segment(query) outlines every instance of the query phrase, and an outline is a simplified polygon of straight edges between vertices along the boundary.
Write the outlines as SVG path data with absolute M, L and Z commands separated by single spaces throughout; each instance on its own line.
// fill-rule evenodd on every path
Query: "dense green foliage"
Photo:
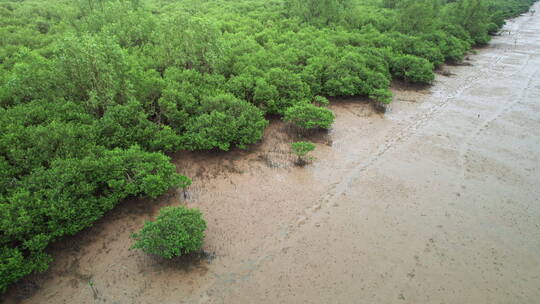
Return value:
M 291 122 L 296 126 L 303 129 L 317 129 L 315 128 L 329 129 L 331 126 L 335 118 L 333 112 L 328 109 L 316 106 L 310 103 L 305 102 L 296 104 L 286 110 L 284 116 L 284 120 Z
M 160 213 L 155 221 L 147 221 L 141 230 L 133 235 L 136 242 L 132 247 L 142 249 L 144 252 L 168 258 L 172 258 L 198 250 L 202 247 L 204 236 L 204 232 L 206 229 L 206 224 L 200 211 L 196 209 L 189 209 L 183 206 L 176 207 L 166 207 L 160 210 Z
M 393 77 L 411 82 L 431 83 L 434 69 L 446 61 L 459 61 L 473 45 L 487 43 L 490 34 L 498 30 L 506 18 L 524 12 L 534 0 L 238 0 L 180 1 L 158 0 L 0 0 L 0 291 L 33 270 L 45 270 L 51 258 L 43 252 L 50 242 L 89 226 L 124 198 L 131 196 L 158 196 L 171 187 L 189 185 L 189 179 L 178 174 L 164 153 L 187 150 L 243 148 L 261 139 L 269 115 L 281 116 L 302 128 L 329 128 L 335 117 L 325 107 L 327 97 L 362 95 L 385 104 L 393 99 L 389 87 Z

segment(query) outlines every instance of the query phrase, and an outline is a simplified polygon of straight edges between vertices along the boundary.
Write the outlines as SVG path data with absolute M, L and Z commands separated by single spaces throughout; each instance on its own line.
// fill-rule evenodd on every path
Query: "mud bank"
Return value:
M 296 137 L 277 121 L 267 130 L 264 141 L 248 150 L 225 153 L 179 153 L 173 157 L 179 171 L 193 178 L 194 183 L 187 193 L 173 191 L 158 200 L 134 200 L 125 202 L 90 229 L 53 247 L 54 263 L 48 272 L 28 278 L 10 290 L 6 303 L 378 303 L 537 303 L 540 295 L 540 16 L 525 15 L 509 22 L 504 33 L 467 60 L 470 65 L 446 66 L 432 87 L 416 90 L 395 84 L 395 101 L 384 116 L 374 112 L 368 102 L 356 100 L 334 101 L 331 107 L 338 117 L 331 133 L 315 135 L 317 161 L 305 168 L 295 168 L 288 144 Z M 171 204 L 184 204 L 202 209 L 209 225 L 204 249 L 210 256 L 194 256 L 168 262 L 129 249 L 132 243 L 129 236 L 162 207 Z

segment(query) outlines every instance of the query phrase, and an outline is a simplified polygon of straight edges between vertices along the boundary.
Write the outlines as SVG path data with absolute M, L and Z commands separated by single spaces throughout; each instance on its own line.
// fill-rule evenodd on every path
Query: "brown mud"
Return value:
M 414 89 L 399 83 L 394 84 L 395 101 L 384 115 L 377 113 L 367 101 L 350 99 L 333 101 L 331 107 L 338 117 L 330 133 L 311 134 L 309 139 L 317 143 L 314 163 L 302 168 L 295 167 L 289 144 L 300 137 L 282 123 L 274 121 L 266 132 L 264 141 L 246 151 L 191 153 L 179 153 L 172 158 L 180 171 L 194 179 L 189 191 L 173 190 L 157 200 L 135 199 L 124 202 L 88 230 L 51 246 L 54 263 L 46 273 L 31 276 L 9 290 L 6 303 L 398 303 L 540 303 L 540 16 L 525 15 L 508 22 L 504 32 L 462 65 L 445 66 L 432 87 Z M 167 262 L 128 248 L 133 244 L 130 236 L 163 207 L 172 204 L 185 204 L 202 210 L 209 225 L 203 253 Z

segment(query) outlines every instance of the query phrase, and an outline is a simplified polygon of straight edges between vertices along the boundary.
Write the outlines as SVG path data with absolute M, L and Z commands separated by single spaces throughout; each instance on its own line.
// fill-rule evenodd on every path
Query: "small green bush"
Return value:
M 144 252 L 164 257 L 169 259 L 174 257 L 183 255 L 201 249 L 205 235 L 206 223 L 198 209 L 189 209 L 183 206 L 177 207 L 166 207 L 161 210 L 159 215 L 154 222 L 147 221 L 143 228 L 137 233 L 133 234 L 133 237 L 136 241 L 132 248 L 142 249 Z
M 306 156 L 309 152 L 312 152 L 315 148 L 316 147 L 313 143 L 309 142 L 296 142 L 291 144 L 291 148 L 294 154 L 298 157 L 296 163 L 297 165 L 302 166 L 306 164 L 307 163 Z M 312 158 L 308 158 L 308 160 L 310 159 Z
M 291 147 L 293 151 L 297 156 L 302 157 L 306 155 L 315 149 L 315 145 L 313 143 L 307 142 L 296 142 L 291 144 Z
M 301 102 L 289 108 L 285 111 L 284 120 L 292 123 L 296 126 L 303 129 L 317 129 L 315 128 L 329 129 L 334 121 L 335 117 L 332 111 L 328 109 L 322 107 L 318 107 L 312 104 L 305 102 Z

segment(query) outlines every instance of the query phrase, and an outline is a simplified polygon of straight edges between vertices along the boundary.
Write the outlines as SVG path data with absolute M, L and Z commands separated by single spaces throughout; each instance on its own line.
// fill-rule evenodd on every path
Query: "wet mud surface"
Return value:
M 503 33 L 461 65 L 443 67 L 432 87 L 412 88 L 399 83 L 394 84 L 395 101 L 384 115 L 377 113 L 367 101 L 350 99 L 333 101 L 331 107 L 338 117 L 330 133 L 311 134 L 308 139 L 317 143 L 314 163 L 302 168 L 295 167 L 289 144 L 300 136 L 281 122 L 273 122 L 266 132 L 264 141 L 246 151 L 194 153 L 178 153 L 172 157 L 179 171 L 193 178 L 194 183 L 185 193 L 175 189 L 157 200 L 128 200 L 83 233 L 55 244 L 50 250 L 55 259 L 49 271 L 30 277 L 12 288 L 5 299 L 7 303 L 426 303 L 538 303 L 540 296 L 540 73 L 540 15 L 525 15 L 509 22 Z M 132 242 L 129 236 L 155 215 L 162 206 L 179 204 L 201 208 L 209 225 L 203 253 L 169 261 L 151 257 L 130 248 Z

